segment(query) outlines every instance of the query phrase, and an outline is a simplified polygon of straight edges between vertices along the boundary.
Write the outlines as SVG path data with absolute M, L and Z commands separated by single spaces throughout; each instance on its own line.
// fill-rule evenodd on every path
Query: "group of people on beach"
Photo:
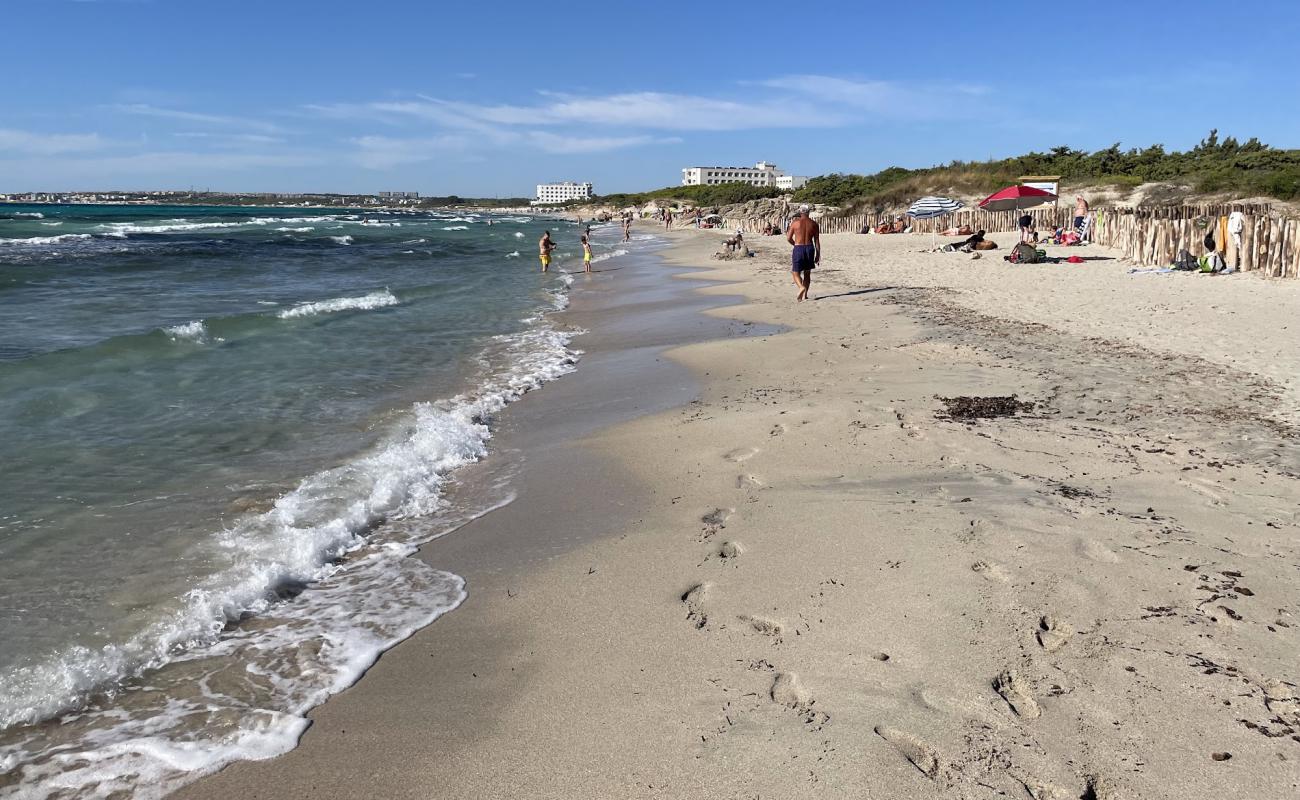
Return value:
M 549 272 L 553 252 L 557 246 L 551 235 L 551 231 L 547 229 L 539 240 L 539 256 L 541 264 L 541 272 Z M 580 242 L 583 250 L 584 272 L 588 273 L 592 272 L 592 249 L 590 239 L 590 224 L 580 238 Z

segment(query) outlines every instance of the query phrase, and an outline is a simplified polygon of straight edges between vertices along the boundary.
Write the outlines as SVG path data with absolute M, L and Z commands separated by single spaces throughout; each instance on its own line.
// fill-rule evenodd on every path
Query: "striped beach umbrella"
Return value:
M 933 196 L 927 196 L 918 200 L 911 205 L 906 213 L 910 217 L 917 219 L 929 219 L 946 215 L 955 212 L 963 207 L 962 203 L 947 197 Z M 932 232 L 932 247 L 937 247 L 937 234 Z
M 910 217 L 917 219 L 928 219 L 941 216 L 955 212 L 963 207 L 962 203 L 947 197 L 927 196 L 918 200 L 911 205 L 906 213 Z

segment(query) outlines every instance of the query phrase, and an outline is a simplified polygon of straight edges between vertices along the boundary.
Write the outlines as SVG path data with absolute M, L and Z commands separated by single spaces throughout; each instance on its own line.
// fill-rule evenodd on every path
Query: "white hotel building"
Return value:
M 585 200 L 593 197 L 593 186 L 592 182 L 578 183 L 567 181 L 558 183 L 538 184 L 536 188 L 536 199 L 532 200 L 530 205 L 538 205 L 561 204 L 573 200 Z
M 716 166 L 700 167 L 689 167 L 683 169 L 682 185 L 716 185 L 730 183 L 747 183 L 754 186 L 793 190 L 801 188 L 807 181 L 808 177 L 788 175 L 770 162 L 760 161 L 753 167 Z

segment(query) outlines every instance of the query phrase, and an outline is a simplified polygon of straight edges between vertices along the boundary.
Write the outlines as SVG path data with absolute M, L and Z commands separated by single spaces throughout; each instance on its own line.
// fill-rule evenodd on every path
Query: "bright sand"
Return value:
M 920 252 L 930 237 L 829 236 L 810 302 L 796 306 L 783 240 L 756 239 L 757 259 L 711 262 L 716 236 L 683 234 L 671 257 L 727 284 L 702 287 L 690 303 L 741 293 L 748 301 L 711 312 L 717 324 L 701 324 L 691 308 L 672 317 L 672 293 L 609 313 L 590 311 L 589 354 L 579 372 L 522 403 L 514 441 L 530 460 L 518 501 L 425 548 L 427 557 L 469 579 L 468 601 L 385 656 L 357 686 L 320 707 L 300 747 L 280 760 L 236 765 L 179 793 L 184 797 L 640 798 L 645 797 L 1256 798 L 1294 796 L 1300 783 L 1300 630 L 1297 399 L 1299 283 L 1185 275 L 1131 275 L 1116 261 L 1011 267 L 997 250 L 981 258 Z M 1026 415 L 967 423 L 943 418 L 940 396 L 1014 394 L 1040 405 Z M 633 291 L 615 271 L 596 292 Z M 610 413 L 623 422 L 594 430 L 580 421 Z

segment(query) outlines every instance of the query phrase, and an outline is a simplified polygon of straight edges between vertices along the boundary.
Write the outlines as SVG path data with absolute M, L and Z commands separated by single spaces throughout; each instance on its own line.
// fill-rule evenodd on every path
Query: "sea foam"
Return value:
M 90 234 L 79 233 L 75 234 L 66 234 L 44 237 L 35 237 L 11 239 L 0 239 L 0 245 L 29 246 L 43 246 L 61 244 L 70 242 L 87 240 L 94 237 Z
M 399 299 L 388 290 L 384 290 L 357 297 L 344 297 L 314 302 L 303 303 L 282 311 L 277 314 L 281 319 L 288 319 L 349 310 L 370 310 L 399 304 Z
M 125 642 L 92 651 L 76 647 L 10 674 L 0 684 L 0 726 L 48 719 L 69 707 L 83 709 L 55 727 L 0 749 L 0 768 L 12 774 L 19 797 L 161 797 L 234 761 L 270 758 L 292 749 L 307 726 L 306 712 L 356 681 L 382 652 L 464 601 L 464 580 L 411 557 L 418 545 L 514 499 L 507 491 L 484 507 L 442 520 L 442 526 L 388 524 L 447 510 L 443 489 L 453 470 L 485 457 L 495 415 L 515 399 L 572 370 L 580 353 L 568 347 L 574 332 L 558 330 L 541 314 L 528 330 L 494 338 L 496 370 L 485 376 L 476 391 L 440 401 L 416 404 L 373 450 L 341 466 L 315 473 L 281 496 L 268 511 L 238 517 L 210 546 L 229 566 L 198 582 L 166 616 Z M 96 690 L 148 670 L 148 689 L 131 695 L 136 702 L 124 707 L 84 702 Z M 283 603 L 276 587 L 302 586 L 294 600 Z M 251 613 L 257 615 L 256 625 L 232 624 Z M 563 308 L 566 297 L 556 292 L 551 308 Z

